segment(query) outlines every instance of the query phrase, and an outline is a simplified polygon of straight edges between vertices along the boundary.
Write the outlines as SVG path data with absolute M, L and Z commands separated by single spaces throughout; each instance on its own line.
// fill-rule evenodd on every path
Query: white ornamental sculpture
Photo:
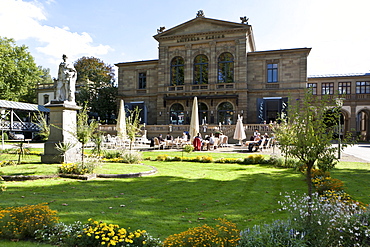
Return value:
M 77 77 L 77 72 L 73 65 L 67 62 L 68 57 L 67 56 L 63 54 L 63 62 L 61 62 L 59 66 L 57 83 L 56 90 L 56 101 L 68 101 L 72 103 L 75 103 L 75 88 Z

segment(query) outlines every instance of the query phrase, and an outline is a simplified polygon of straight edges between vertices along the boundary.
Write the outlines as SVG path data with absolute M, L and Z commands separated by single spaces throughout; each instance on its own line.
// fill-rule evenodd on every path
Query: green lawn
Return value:
M 144 164 L 153 166 L 158 169 L 158 174 L 138 178 L 114 179 L 99 179 L 84 181 L 62 178 L 17 182 L 6 182 L 7 190 L 2 193 L 0 205 L 4 207 L 48 202 L 50 207 L 59 212 L 60 220 L 66 223 L 71 223 L 77 220 L 85 222 L 90 218 L 116 224 L 133 229 L 145 229 L 153 236 L 163 239 L 171 234 L 177 233 L 202 224 L 214 224 L 214 219 L 224 217 L 236 223 L 240 229 L 286 217 L 280 212 L 276 212 L 279 206 L 278 201 L 284 199 L 283 192 L 297 191 L 302 194 L 307 190 L 303 175 L 290 169 L 279 169 L 264 165 L 249 165 L 206 163 L 178 162 L 162 162 L 145 160 Z M 370 203 L 368 182 L 370 178 L 370 164 L 356 163 L 341 163 L 332 172 L 332 177 L 340 179 L 345 183 L 348 193 L 365 203 Z M 250 155 L 241 153 L 194 153 L 188 154 L 184 152 L 183 156 L 210 155 L 215 158 L 241 158 Z M 154 157 L 161 154 L 167 154 L 171 156 L 182 156 L 181 152 L 170 152 L 144 152 L 145 157 Z M 115 164 L 124 170 L 125 164 Z

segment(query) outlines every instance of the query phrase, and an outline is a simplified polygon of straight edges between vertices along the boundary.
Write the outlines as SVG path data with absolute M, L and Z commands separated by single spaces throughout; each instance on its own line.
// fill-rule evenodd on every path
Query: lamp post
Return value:
M 343 100 L 345 99 L 341 98 L 337 98 L 336 100 L 336 104 L 339 109 L 338 124 L 338 159 L 342 158 L 341 157 L 341 135 L 340 137 L 341 131 L 341 109 L 343 105 Z

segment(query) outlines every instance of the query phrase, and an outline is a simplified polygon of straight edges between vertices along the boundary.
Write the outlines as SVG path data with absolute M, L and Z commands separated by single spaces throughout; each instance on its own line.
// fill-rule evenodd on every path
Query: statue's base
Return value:
M 70 163 L 77 162 L 81 160 L 80 146 L 75 136 L 77 125 L 76 126 L 77 114 L 77 110 L 82 109 L 73 102 L 64 101 L 53 101 L 45 106 L 50 109 L 50 134 L 48 140 L 44 145 L 44 153 L 41 157 L 42 163 Z M 62 142 L 65 146 L 71 144 L 72 147 L 64 153 L 57 149 L 55 145 Z

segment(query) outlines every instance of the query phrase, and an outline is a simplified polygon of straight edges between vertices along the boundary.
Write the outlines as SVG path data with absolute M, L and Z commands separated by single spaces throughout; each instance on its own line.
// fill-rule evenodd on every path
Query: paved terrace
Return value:
M 345 148 L 341 155 L 341 161 L 348 161 L 357 162 L 370 163 L 370 144 L 355 144 L 355 145 Z M 248 153 L 246 148 L 233 144 L 229 144 L 229 146 L 220 148 L 210 151 L 196 151 L 200 153 L 219 152 L 243 152 Z M 137 145 L 133 148 L 137 150 L 148 151 L 159 151 L 163 150 L 154 149 L 148 145 Z M 271 154 L 275 153 L 278 154 L 280 153 L 279 149 L 275 148 L 269 148 L 271 149 L 264 150 L 256 153 L 267 154 Z M 44 143 L 30 143 L 26 145 L 34 148 L 44 148 Z M 15 146 L 11 144 L 5 144 L 4 147 L 0 143 L 0 149 L 4 148 L 5 149 L 14 148 Z M 174 152 L 177 149 L 173 149 Z

